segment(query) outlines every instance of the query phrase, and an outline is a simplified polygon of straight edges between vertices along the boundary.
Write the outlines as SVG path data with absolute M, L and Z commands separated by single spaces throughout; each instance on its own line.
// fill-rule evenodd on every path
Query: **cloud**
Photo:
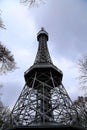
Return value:
M 12 107 L 18 96 L 19 93 L 19 96 L 22 89 L 22 88 L 25 83 L 24 78 L 24 73 L 34 62 L 34 61 L 36 54 L 38 45 L 37 40 L 37 33 L 40 29 L 41 27 L 45 27 L 45 28 L 49 35 L 48 47 L 52 58 L 53 63 L 60 69 L 63 71 L 63 82 L 64 86 L 69 93 L 72 99 L 75 99 L 78 95 L 83 93 L 76 93 L 79 91 L 78 82 L 76 79 L 77 75 L 78 77 L 78 72 L 76 68 L 76 61 L 79 57 L 82 54 L 86 52 L 87 44 L 87 36 L 86 38 L 87 30 L 87 4 L 85 0 L 50 0 L 46 1 L 46 4 L 43 4 L 37 8 L 38 7 L 30 8 L 29 9 L 25 6 L 23 6 L 17 2 L 19 2 L 20 1 L 11 0 L 5 1 L 7 0 L 3 0 L 2 3 L 0 0 L 0 8 L 3 10 L 2 17 L 7 29 L 3 31 L 0 32 L 0 39 L 12 52 L 19 68 L 13 72 L 6 75 L 1 76 L 0 81 L 3 85 L 2 92 L 3 94 L 2 99 L 5 104 L 10 106 Z
M 74 100 L 80 95 L 85 95 L 82 93 L 84 92 L 80 90 L 78 76 L 79 75 L 78 72 L 77 64 L 72 62 L 71 60 L 61 56 L 59 56 L 58 59 L 55 57 L 53 57 L 53 61 L 56 61 L 54 63 L 61 71 L 62 69 L 63 74 L 63 78 L 62 82 L 64 86 L 67 91 L 67 92 L 72 100 Z M 79 92 L 79 93 L 76 92 L 80 91 Z
M 16 80 L 15 82 L 13 81 L 5 82 L 3 88 L 1 90 L 2 95 L 1 99 L 4 105 L 7 106 L 8 106 L 12 109 L 16 102 L 23 88 L 23 84 L 19 82 Z M 9 87 L 8 88 L 8 86 L 9 86 Z
M 86 52 L 87 42 L 87 36 L 86 38 L 87 30 L 87 3 L 81 0 L 61 0 L 55 0 L 55 3 L 53 0 L 49 2 L 45 5 L 41 10 L 41 8 L 36 12 L 38 13 L 33 13 L 36 22 L 38 26 L 40 26 L 44 25 L 49 33 L 50 37 L 50 39 L 53 43 L 54 48 L 55 46 L 55 52 L 56 50 L 58 51 L 57 56 L 58 54 L 58 53 L 62 55 L 74 60 L 74 58 L 78 55 L 82 54 Z

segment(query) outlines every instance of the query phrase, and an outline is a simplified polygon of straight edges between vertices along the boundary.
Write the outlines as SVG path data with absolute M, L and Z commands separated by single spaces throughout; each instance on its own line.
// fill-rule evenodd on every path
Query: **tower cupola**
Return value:
M 45 37 L 48 42 L 48 33 L 44 30 L 43 26 L 41 29 L 37 34 L 37 41 L 39 41 L 41 37 Z

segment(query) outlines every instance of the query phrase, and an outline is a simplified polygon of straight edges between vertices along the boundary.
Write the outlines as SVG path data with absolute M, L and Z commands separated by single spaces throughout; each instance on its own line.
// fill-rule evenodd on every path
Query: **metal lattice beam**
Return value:
M 42 122 L 42 123 L 49 122 L 55 122 L 59 124 L 69 125 L 74 123 L 77 122 L 77 114 L 76 110 L 72 104 L 72 102 L 69 97 L 65 89 L 62 84 L 60 85 L 58 85 L 57 81 L 53 78 L 52 73 L 51 71 L 47 73 L 47 71 L 42 74 L 39 73 L 39 75 L 37 71 L 32 79 L 32 83 L 30 83 L 30 86 L 25 85 L 25 86 L 16 104 L 15 105 L 11 114 L 11 117 L 14 123 L 15 121 L 16 123 L 15 125 L 19 126 L 20 124 L 25 125 L 23 126 L 29 125 L 33 123 Z M 43 78 L 46 79 L 45 82 L 42 81 L 42 76 L 44 76 Z M 46 77 L 50 77 L 48 78 Z M 50 84 L 51 82 L 51 86 Z

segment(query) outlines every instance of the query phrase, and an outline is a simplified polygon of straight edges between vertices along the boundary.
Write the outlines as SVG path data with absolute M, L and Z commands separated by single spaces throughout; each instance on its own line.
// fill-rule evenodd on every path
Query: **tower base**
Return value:
M 87 130 L 87 129 L 77 126 L 61 125 L 60 125 L 53 123 L 49 124 L 51 123 L 48 123 L 44 124 L 33 124 L 29 126 L 21 126 L 8 129 L 6 130 L 22 130 L 27 129 L 27 130 L 31 128 L 31 129 L 36 128 L 57 128 L 59 130 Z

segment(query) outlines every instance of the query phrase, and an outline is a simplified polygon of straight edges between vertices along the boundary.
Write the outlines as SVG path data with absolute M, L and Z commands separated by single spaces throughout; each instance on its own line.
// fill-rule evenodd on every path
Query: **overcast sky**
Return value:
M 40 4 L 38 7 L 36 6 L 29 8 L 19 3 L 19 0 L 0 0 L 0 8 L 2 11 L 2 18 L 6 27 L 6 30 L 1 30 L 0 33 L 0 40 L 12 53 L 19 68 L 13 72 L 11 72 L 6 75 L 0 75 L 0 84 L 3 84 L 3 88 L 1 90 L 2 94 L 1 98 L 4 104 L 12 108 L 21 92 L 25 83 L 24 77 L 24 73 L 34 62 L 38 46 L 37 37 L 37 33 L 43 26 L 48 33 L 49 35 L 48 47 L 53 62 L 59 69 L 63 71 L 63 84 L 69 95 L 72 100 L 76 99 L 79 96 L 83 95 L 83 92 L 80 90 L 79 85 L 79 81 L 77 78 L 79 74 L 78 73 L 77 62 L 80 57 L 85 54 L 86 54 L 87 48 L 87 0 L 45 0 L 45 4 Z

